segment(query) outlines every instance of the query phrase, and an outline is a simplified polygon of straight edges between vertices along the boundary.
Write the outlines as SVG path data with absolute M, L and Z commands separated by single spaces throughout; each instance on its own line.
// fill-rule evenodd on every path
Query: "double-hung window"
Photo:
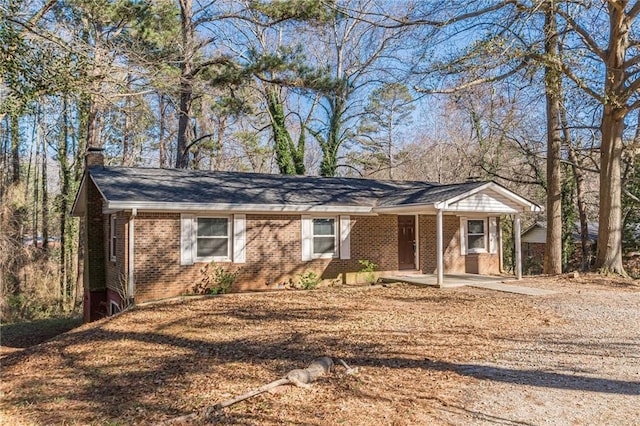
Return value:
M 231 258 L 230 227 L 229 217 L 197 217 L 196 254 L 196 261 L 229 261 Z
M 468 253 L 474 253 L 485 252 L 487 251 L 486 240 L 486 224 L 484 219 L 467 219 L 467 235 Z
M 116 261 L 116 243 L 117 239 L 116 228 L 116 214 L 111 214 L 109 223 L 110 225 L 110 229 L 109 250 L 110 260 L 114 262 Z
M 336 218 L 313 218 L 313 257 L 338 257 L 337 242 L 337 235 Z

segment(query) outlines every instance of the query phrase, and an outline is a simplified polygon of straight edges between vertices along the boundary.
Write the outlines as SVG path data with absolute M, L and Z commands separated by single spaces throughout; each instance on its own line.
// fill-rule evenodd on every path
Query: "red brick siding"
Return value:
M 397 217 L 392 215 L 374 216 L 351 216 L 352 231 L 351 236 L 351 259 L 316 259 L 306 262 L 301 261 L 301 217 L 296 215 L 246 215 L 246 264 L 218 263 L 224 268 L 241 271 L 232 291 L 246 291 L 267 290 L 298 279 L 298 275 L 312 270 L 324 279 L 334 279 L 344 272 L 354 272 L 361 269 L 358 259 L 367 259 L 379 265 L 379 270 L 397 270 Z M 180 214 L 140 213 L 135 219 L 135 300 L 139 302 L 190 293 L 201 279 L 205 263 L 184 266 L 180 266 Z
M 219 262 L 220 266 L 240 272 L 232 291 L 255 291 L 272 289 L 298 279 L 298 275 L 312 270 L 324 279 L 334 279 L 346 272 L 355 272 L 363 268 L 357 261 L 363 259 L 377 263 L 379 271 L 394 271 L 398 269 L 397 238 L 397 215 L 367 216 L 351 216 L 351 259 L 316 259 L 302 262 L 301 217 L 297 215 L 246 215 L 246 263 L 238 264 Z M 140 213 L 135 219 L 135 301 L 141 302 L 192 293 L 195 286 L 201 281 L 206 263 L 197 263 L 190 265 L 180 266 L 180 215 L 176 213 Z M 465 272 L 465 257 L 460 255 L 459 218 L 455 216 L 444 216 L 445 272 L 450 273 Z M 435 216 L 419 216 L 420 264 L 424 272 L 434 273 L 436 263 Z M 118 216 L 118 224 L 122 237 L 118 234 L 118 250 L 122 250 L 122 256 L 118 255 L 118 259 L 126 259 L 127 215 Z M 482 255 L 483 260 L 482 273 L 494 273 L 498 271 L 498 255 Z M 115 289 L 116 274 L 126 274 L 126 268 L 118 261 L 109 271 L 109 287 Z
M 127 264 L 128 266 L 128 223 L 129 213 L 119 212 L 116 215 L 116 260 L 112 262 L 110 254 L 111 229 L 111 215 L 107 214 L 102 216 L 105 224 L 104 229 L 105 252 L 106 266 L 106 287 L 113 292 L 119 294 L 127 289 L 128 276 Z
M 86 242 L 85 247 L 85 263 L 91 267 L 85 269 L 84 273 L 85 279 L 84 284 L 86 289 L 93 291 L 98 291 L 105 290 L 106 286 L 105 263 L 106 258 L 105 247 L 105 228 L 109 228 L 105 224 L 102 211 L 103 209 L 103 200 L 101 195 L 94 183 L 87 176 L 86 181 L 87 201 L 85 223 Z
M 164 298 L 189 293 L 196 282 L 197 272 L 201 265 L 180 266 L 180 215 L 163 213 L 139 213 L 134 220 L 134 247 L 135 301 L 139 302 Z
M 496 274 L 500 273 L 499 254 L 484 253 L 479 255 L 461 255 L 460 242 L 460 217 L 444 215 L 443 219 L 444 273 L 465 273 Z M 420 215 L 419 219 L 420 257 L 420 269 L 425 273 L 435 273 L 437 265 L 436 248 L 436 216 Z M 473 267 L 476 263 L 479 267 Z
M 445 273 L 465 273 L 465 259 L 460 253 L 460 219 L 456 216 L 444 216 L 443 221 L 443 243 L 444 253 L 443 257 Z M 421 270 L 425 273 L 435 273 L 437 265 L 437 246 L 436 216 L 430 216 L 420 215 L 419 235 L 420 239 L 420 260 Z

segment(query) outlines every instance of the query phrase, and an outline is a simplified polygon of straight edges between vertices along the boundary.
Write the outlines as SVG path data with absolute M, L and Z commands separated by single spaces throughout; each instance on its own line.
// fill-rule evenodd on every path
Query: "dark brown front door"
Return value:
M 415 269 L 415 216 L 398 216 L 398 249 L 399 269 Z

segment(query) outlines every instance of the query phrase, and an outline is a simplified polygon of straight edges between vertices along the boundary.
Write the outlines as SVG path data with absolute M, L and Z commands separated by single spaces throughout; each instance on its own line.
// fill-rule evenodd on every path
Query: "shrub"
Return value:
M 224 294 L 228 293 L 239 275 L 239 271 L 228 271 L 221 267 L 216 265 L 214 261 L 201 269 L 202 277 L 199 283 L 196 284 L 193 289 L 196 294 Z
M 299 289 L 310 290 L 316 288 L 320 282 L 320 278 L 315 272 L 309 271 L 298 275 L 298 280 L 294 287 Z
M 362 266 L 359 272 L 364 273 L 366 277 L 366 282 L 371 283 L 369 284 L 374 284 L 377 280 L 374 273 L 378 265 L 375 263 L 365 259 L 363 260 L 357 260 Z

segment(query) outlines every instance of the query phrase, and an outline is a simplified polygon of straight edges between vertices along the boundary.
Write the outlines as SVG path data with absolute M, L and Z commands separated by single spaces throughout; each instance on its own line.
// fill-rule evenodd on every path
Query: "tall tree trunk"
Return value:
M 40 196 L 39 192 L 40 188 L 38 180 L 39 175 L 40 157 L 40 139 L 42 136 L 40 126 L 39 112 L 37 112 L 36 120 L 37 134 L 35 148 L 36 149 L 33 170 L 33 204 L 32 217 L 33 219 L 32 224 L 33 244 L 37 249 L 38 243 L 39 213 L 39 207 L 40 209 L 39 200 Z
M 69 295 L 67 291 L 68 281 L 67 244 L 67 217 L 68 203 L 70 195 L 70 174 L 68 158 L 68 152 L 69 148 L 68 143 L 68 103 L 67 96 L 63 96 L 63 100 L 62 125 L 59 133 L 58 156 L 60 179 L 60 198 L 59 215 L 60 241 L 59 261 L 60 269 L 60 284 L 61 292 L 60 296 L 63 307 Z
M 323 157 L 320 164 L 320 172 L 321 176 L 330 177 L 335 176 L 337 172 L 337 158 L 341 142 L 342 118 L 344 111 L 346 101 L 342 94 L 342 90 L 339 90 L 340 93 L 332 95 L 330 102 L 331 107 L 330 112 L 328 132 L 326 141 L 321 146 Z
M 42 181 L 41 183 L 42 201 L 41 205 L 42 211 L 42 247 L 45 252 L 48 250 L 49 224 L 49 205 L 47 182 L 48 184 L 47 167 L 47 158 L 46 135 L 44 131 L 42 133 L 42 154 L 41 177 Z M 44 123 L 44 116 L 43 121 Z
M 609 33 L 609 45 L 605 52 L 606 60 L 605 98 L 601 126 L 602 139 L 601 148 L 600 189 L 598 248 L 596 260 L 596 268 L 606 273 L 614 273 L 626 275 L 622 262 L 622 239 L 621 166 L 623 145 L 624 117 L 628 111 L 625 105 L 625 77 L 624 66 L 626 51 L 629 45 L 629 22 L 622 6 L 616 2 L 608 2 L 610 26 Z
M 547 183 L 546 187 L 547 203 L 546 215 L 547 219 L 546 240 L 544 262 L 544 270 L 546 274 L 556 275 L 562 273 L 562 205 L 561 176 L 561 147 L 562 141 L 559 114 L 560 116 L 561 75 L 556 65 L 559 58 L 558 49 L 558 39 L 555 13 L 553 1 L 549 1 L 545 10 L 545 50 L 548 60 L 545 70 L 545 88 L 547 123 L 547 154 L 546 171 Z
M 622 263 L 622 230 L 621 179 L 622 135 L 624 128 L 623 118 L 616 114 L 611 105 L 605 105 L 605 112 L 603 116 L 601 129 L 602 133 L 600 183 L 600 192 L 598 246 L 596 261 L 596 267 L 604 272 L 611 272 L 626 275 Z
M 159 168 L 166 168 L 166 142 L 165 137 L 166 125 L 166 121 L 165 100 L 164 95 L 159 95 L 159 112 L 160 116 L 159 129 L 159 136 L 158 134 L 159 142 Z
M 563 107 L 561 111 L 561 120 L 564 136 L 564 141 L 567 148 L 568 158 L 571 163 L 572 171 L 575 178 L 576 192 L 576 197 L 580 228 L 581 256 L 581 270 L 586 271 L 590 268 L 591 252 L 589 242 L 588 221 L 587 217 L 585 195 L 586 193 L 584 171 L 581 169 L 581 165 L 575 149 L 572 143 L 565 111 Z
M 180 104 L 178 114 L 178 129 L 176 159 L 176 168 L 187 168 L 189 164 L 189 145 L 193 136 L 190 123 L 191 119 L 192 100 L 193 92 L 193 67 L 195 43 L 194 39 L 193 12 L 192 0 L 180 0 L 181 18 L 182 46 L 182 57 L 180 81 Z
M 132 133 L 131 129 L 132 125 L 132 120 L 131 116 L 133 112 L 132 103 L 132 96 L 127 96 L 125 100 L 123 115 L 124 115 L 122 146 L 122 166 L 132 166 L 134 162 L 133 160 L 134 156 L 134 148 L 132 140 Z M 129 71 L 127 77 L 127 93 L 131 93 L 131 87 L 132 77 Z
M 296 174 L 292 156 L 291 148 L 293 144 L 291 137 L 286 127 L 286 123 L 282 101 L 276 88 L 267 86 L 266 91 L 267 103 L 270 121 L 273 135 L 275 155 L 280 174 L 289 175 Z
M 10 123 L 11 145 L 12 167 L 12 178 L 11 180 L 12 184 L 16 184 L 20 182 L 20 150 L 19 123 L 19 118 L 17 112 L 12 112 L 10 115 Z

